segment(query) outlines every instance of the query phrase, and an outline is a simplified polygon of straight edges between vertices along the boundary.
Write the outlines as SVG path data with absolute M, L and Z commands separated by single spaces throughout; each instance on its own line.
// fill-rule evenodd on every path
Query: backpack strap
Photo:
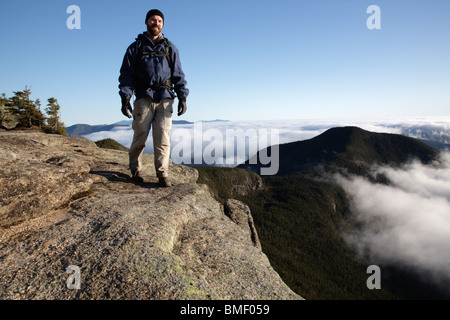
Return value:
M 173 77 L 173 73 L 174 67 L 173 62 L 171 58 L 171 42 L 166 38 L 164 38 L 164 44 L 166 52 L 167 55 L 166 55 L 170 69 L 171 69 L 171 78 Z
M 142 57 L 147 55 L 151 55 L 166 56 L 169 66 L 171 70 L 171 78 L 173 75 L 173 70 L 174 68 L 173 63 L 171 57 L 171 42 L 166 38 L 164 38 L 164 42 L 165 52 L 147 51 L 144 52 L 143 45 L 143 35 L 141 32 L 136 39 L 136 43 L 137 53 L 135 65 L 135 71 L 137 68 L 137 66 Z
M 135 39 L 136 41 L 137 54 L 135 64 L 135 72 L 137 69 L 137 67 L 140 60 L 142 59 L 143 55 L 143 33 L 139 34 L 137 38 Z
M 151 55 L 166 56 L 171 72 L 171 78 L 167 80 L 164 84 L 156 85 L 154 89 L 162 87 L 166 88 L 170 91 L 173 89 L 171 80 L 173 77 L 174 67 L 173 62 L 171 58 L 171 43 L 168 39 L 164 37 L 164 42 L 165 52 L 147 51 L 144 52 L 143 37 L 143 33 L 140 33 L 136 39 L 136 43 L 137 53 L 135 64 L 135 72 L 138 68 L 138 64 L 143 56 Z

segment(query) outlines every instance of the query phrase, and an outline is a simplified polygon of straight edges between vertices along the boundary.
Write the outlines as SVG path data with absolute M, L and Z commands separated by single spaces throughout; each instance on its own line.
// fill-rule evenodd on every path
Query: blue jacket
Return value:
M 174 93 L 164 88 L 154 91 L 149 87 L 154 85 L 163 84 L 166 80 L 171 79 L 175 93 L 179 96 L 187 97 L 189 93 L 184 73 L 182 69 L 178 50 L 175 45 L 171 42 L 170 54 L 171 60 L 174 67 L 173 76 L 166 56 L 153 55 L 144 55 L 137 65 L 136 71 L 135 66 L 138 51 L 135 40 L 128 48 L 125 54 L 120 71 L 119 82 L 119 94 L 127 96 L 131 98 L 134 92 L 137 100 L 147 95 L 151 97 L 153 101 L 157 103 L 166 98 L 175 99 Z M 142 43 L 144 51 L 165 52 L 164 40 L 155 44 L 144 34 Z

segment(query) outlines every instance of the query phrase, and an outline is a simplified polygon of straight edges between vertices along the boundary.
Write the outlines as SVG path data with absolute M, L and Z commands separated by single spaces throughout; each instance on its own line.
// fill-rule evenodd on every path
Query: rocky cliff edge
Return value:
M 199 174 L 194 168 L 170 164 L 171 180 L 174 186 L 170 188 L 158 188 L 153 165 L 153 156 L 146 153 L 144 175 L 146 183 L 136 184 L 128 179 L 128 156 L 126 152 L 98 148 L 93 142 L 81 137 L 69 137 L 32 132 L 0 132 L 0 281 L 0 299 L 303 299 L 288 288 L 271 266 L 261 249 L 248 207 L 236 200 L 228 200 L 225 206 L 214 200 L 207 187 L 196 183 Z M 78 268 L 79 279 L 66 271 L 74 266 Z M 72 288 L 75 283 L 80 283 L 80 289 Z

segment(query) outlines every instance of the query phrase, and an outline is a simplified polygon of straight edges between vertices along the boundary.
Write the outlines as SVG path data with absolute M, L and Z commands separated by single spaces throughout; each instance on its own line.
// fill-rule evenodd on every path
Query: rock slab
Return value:
M 198 175 L 196 169 L 170 164 L 171 179 L 174 186 L 170 188 L 158 188 L 152 155 L 145 155 L 144 184 L 130 182 L 128 175 L 128 156 L 126 152 L 98 148 L 93 142 L 81 137 L 71 137 L 18 131 L 14 132 L 0 132 L 0 196 L 0 299 L 208 299 L 303 299 L 288 288 L 271 266 L 268 259 L 261 249 L 248 207 L 236 200 L 229 200 L 226 208 L 212 197 L 207 186 L 196 183 Z M 77 277 L 67 272 L 75 268 Z M 74 289 L 73 284 L 79 284 L 79 289 Z

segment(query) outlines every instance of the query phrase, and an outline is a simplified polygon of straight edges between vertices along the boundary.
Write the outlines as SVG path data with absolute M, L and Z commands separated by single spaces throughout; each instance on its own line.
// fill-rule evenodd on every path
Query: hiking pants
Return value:
M 129 152 L 129 167 L 132 172 L 142 170 L 142 156 L 146 141 L 148 137 L 150 130 L 153 124 L 153 135 L 154 155 L 155 169 L 157 177 L 168 177 L 168 171 L 170 152 L 170 132 L 172 125 L 173 99 L 165 99 L 158 103 L 153 102 L 151 98 L 147 96 L 135 101 L 134 106 L 132 127 L 134 131 L 134 137 Z

